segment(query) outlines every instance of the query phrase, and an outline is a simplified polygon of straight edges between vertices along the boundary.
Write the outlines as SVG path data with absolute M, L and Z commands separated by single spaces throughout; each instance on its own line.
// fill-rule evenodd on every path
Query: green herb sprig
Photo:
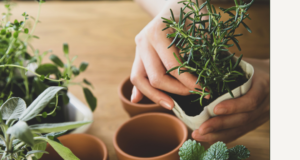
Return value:
M 181 3 L 185 6 L 180 9 L 179 21 L 175 20 L 172 9 L 170 19 L 162 18 L 167 27 L 162 30 L 165 30 L 171 28 L 175 32 L 167 35 L 167 38 L 174 38 L 168 48 L 174 45 L 180 50 L 179 54 L 173 54 L 180 65 L 168 70 L 167 73 L 177 70 L 179 74 L 186 72 L 196 75 L 198 78 L 196 84 L 200 85 L 202 89 L 195 88 L 195 91 L 190 91 L 191 93 L 201 95 L 198 99 L 201 106 L 203 99 L 206 95 L 210 95 L 210 99 L 216 98 L 228 91 L 232 97 L 234 97 L 231 91 L 234 88 L 230 88 L 230 83 L 234 83 L 238 79 L 245 76 L 244 72 L 240 69 L 239 64 L 243 55 L 241 55 L 235 62 L 232 58 L 235 53 L 231 54 L 228 52 L 228 48 L 236 45 L 239 50 L 241 50 L 237 38 L 243 34 L 236 34 L 235 31 L 241 24 L 251 33 L 250 28 L 242 21 L 247 18 L 250 19 L 249 14 L 246 13 L 252 4 L 253 0 L 247 4 L 242 1 L 234 0 L 235 6 L 226 9 L 219 7 L 224 13 L 229 14 L 230 18 L 226 21 L 221 21 L 221 14 L 216 12 L 215 6 L 211 4 L 209 0 L 202 4 L 198 4 L 198 0 L 194 2 L 191 0 L 184 0 L 177 3 Z M 201 11 L 205 6 L 207 9 L 207 13 L 201 13 Z M 185 12 L 186 8 L 190 11 Z M 235 10 L 236 14 L 231 13 Z
M 179 152 L 180 160 L 242 160 L 246 159 L 250 157 L 250 152 L 246 147 L 242 145 L 238 145 L 232 148 L 228 149 L 225 143 L 219 141 L 210 146 L 211 147 L 206 150 L 200 143 L 197 143 L 194 139 L 193 141 L 189 139 L 182 146 L 179 150 Z

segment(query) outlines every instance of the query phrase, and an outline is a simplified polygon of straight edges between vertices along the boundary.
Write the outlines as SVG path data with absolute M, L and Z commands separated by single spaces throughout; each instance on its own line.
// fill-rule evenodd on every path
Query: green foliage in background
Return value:
M 33 39 L 39 39 L 39 36 L 34 35 L 34 31 L 38 23 L 40 23 L 39 18 L 41 6 L 44 1 L 39 1 L 39 5 L 37 18 L 30 17 L 25 11 L 22 15 L 23 19 L 19 20 L 10 21 L 11 11 L 11 7 L 10 3 L 5 3 L 6 13 L 3 13 L 3 18 L 0 22 L 0 105 L 7 99 L 13 96 L 23 98 L 28 105 L 40 94 L 46 89 L 51 86 L 57 86 L 68 87 L 72 85 L 76 85 L 81 86 L 86 99 L 92 111 L 94 111 L 97 105 L 97 100 L 90 90 L 92 87 L 91 83 L 86 79 L 83 79 L 82 82 L 75 82 L 73 79 L 86 70 L 88 66 L 88 62 L 82 62 L 80 66 L 76 66 L 72 63 L 76 60 L 77 56 L 70 57 L 68 44 L 63 44 L 63 50 L 66 62 L 62 61 L 58 56 L 51 54 L 49 57 L 52 63 L 43 63 L 43 59 L 52 51 L 41 52 L 35 48 L 28 42 Z M 66 105 L 70 101 L 65 91 L 60 91 L 59 96 L 62 102 L 60 105 Z M 55 116 L 56 112 L 44 113 L 39 116 L 45 118 L 50 115 Z M 49 103 L 48 107 L 52 109 L 55 103 L 54 101 Z M 34 22 L 33 27 L 28 27 L 31 18 Z M 63 106 L 57 106 L 58 109 Z M 40 121 L 40 117 L 36 118 Z

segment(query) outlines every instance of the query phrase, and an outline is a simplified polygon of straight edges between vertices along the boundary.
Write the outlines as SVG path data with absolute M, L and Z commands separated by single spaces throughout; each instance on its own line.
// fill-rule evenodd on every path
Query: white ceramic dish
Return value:
M 199 114 L 195 116 L 190 116 L 186 115 L 184 111 L 181 108 L 176 102 L 177 101 L 173 100 L 175 104 L 173 111 L 177 117 L 183 121 L 190 129 L 194 130 L 199 128 L 201 124 L 212 117 L 216 116 L 213 111 L 216 105 L 221 102 L 225 100 L 230 99 L 232 98 L 229 93 L 226 93 L 218 98 L 212 102 L 207 106 L 204 107 L 203 111 Z M 247 91 L 251 88 L 252 80 L 254 72 L 254 69 L 252 65 L 242 60 L 241 60 L 240 64 L 239 64 L 246 74 L 246 76 L 248 79 L 248 81 L 242 85 L 232 90 L 232 92 L 235 98 L 239 97 L 247 93 Z M 236 60 L 237 60 L 237 57 L 232 57 Z
M 64 107 L 65 108 L 65 112 L 64 118 L 65 116 L 65 121 L 92 121 L 93 119 L 93 115 L 91 109 L 80 101 L 75 96 L 68 92 L 67 94 L 69 98 L 69 104 Z M 86 132 L 91 125 L 91 123 L 80 127 L 72 131 L 71 133 L 82 133 Z

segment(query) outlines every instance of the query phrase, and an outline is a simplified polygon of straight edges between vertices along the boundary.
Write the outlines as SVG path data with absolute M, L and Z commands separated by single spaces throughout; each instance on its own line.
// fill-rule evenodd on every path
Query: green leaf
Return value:
M 210 146 L 210 147 L 207 151 L 203 159 L 204 160 L 227 160 L 229 158 L 229 154 L 226 144 L 222 142 L 217 142 Z
M 194 140 L 189 139 L 183 144 L 179 150 L 179 152 L 180 160 L 202 160 L 205 153 L 205 148 L 199 143 L 198 143 Z
M 24 33 L 28 34 L 29 31 L 28 28 L 25 28 L 24 31 Z
M 241 54 L 239 58 L 237 60 L 234 66 L 233 65 L 233 70 L 238 66 L 243 56 L 243 54 Z
M 79 69 L 74 66 L 71 67 L 72 72 L 75 76 L 79 75 L 80 72 Z
M 36 155 L 36 154 L 40 154 L 41 152 L 43 155 L 45 152 L 46 154 L 50 154 L 47 151 L 44 150 L 32 150 L 27 152 L 27 154 L 26 155 L 28 156 L 32 154 L 35 154 Z M 36 157 L 37 159 L 40 159 Z M 41 158 L 41 157 L 40 157 Z
M 49 57 L 52 62 L 53 62 L 58 66 L 62 68 L 64 67 L 64 65 L 62 61 L 61 61 L 59 57 L 53 54 L 51 55 L 49 56 L 51 57 Z
M 88 85 L 92 87 L 94 87 L 92 85 L 88 80 L 84 79 L 83 82 Z
M 78 122 L 73 122 L 55 123 L 37 124 L 29 126 L 32 132 L 43 133 L 58 132 L 66 130 L 68 130 L 72 129 L 77 128 L 86 124 L 92 123 L 89 121 L 80 121 Z
M 86 62 L 82 62 L 80 65 L 79 69 L 81 73 L 82 72 L 85 71 L 89 64 Z
M 44 140 L 48 142 L 54 149 L 63 159 L 70 160 L 79 160 L 79 158 L 78 158 L 73 154 L 71 150 L 59 143 L 55 141 L 51 140 L 47 138 L 44 138 Z
M 14 119 L 18 119 L 22 112 L 26 110 L 26 104 L 24 100 L 20 98 L 18 98 L 14 97 L 9 99 L 1 106 L 0 110 L 2 117 L 2 119 L 7 120 Z
M 64 43 L 63 46 L 63 50 L 65 55 L 68 55 L 69 53 L 69 47 L 67 43 Z
M 248 31 L 248 32 L 252 33 L 251 29 L 243 22 L 241 22 L 243 25 Z
M 55 74 L 59 73 L 59 71 L 57 67 L 57 66 L 54 65 L 49 63 L 47 64 L 48 63 L 44 64 L 43 64 L 39 66 L 36 70 L 36 73 L 43 75 L 51 74 Z
M 49 86 L 42 82 L 39 78 L 35 77 L 33 81 L 33 83 L 34 93 L 38 95 L 42 93 L 45 89 L 49 87 Z
M 245 146 L 241 145 L 238 145 L 230 149 L 229 150 L 229 160 L 241 160 L 246 159 L 250 157 L 250 152 Z
M 89 106 L 93 112 L 96 108 L 97 104 L 97 100 L 89 89 L 84 87 L 83 90 L 85 97 L 86 101 L 88 102 Z
M 19 119 L 25 121 L 27 121 L 33 118 L 41 112 L 46 106 L 55 96 L 58 92 L 62 90 L 66 90 L 66 88 L 62 87 L 54 86 L 52 86 L 48 88 L 37 97 L 23 113 L 20 117 Z
M 22 121 L 18 121 L 16 124 L 9 128 L 8 127 L 7 134 L 9 134 L 14 137 L 22 141 L 31 146 L 35 145 L 34 144 L 33 136 L 26 122 Z
M 45 151 L 47 144 L 47 143 L 43 141 L 39 141 L 39 143 L 35 143 L 32 148 L 32 150 L 40 150 Z M 34 153 L 36 158 L 39 159 L 41 158 L 44 153 L 42 152 L 38 152 L 40 153 Z

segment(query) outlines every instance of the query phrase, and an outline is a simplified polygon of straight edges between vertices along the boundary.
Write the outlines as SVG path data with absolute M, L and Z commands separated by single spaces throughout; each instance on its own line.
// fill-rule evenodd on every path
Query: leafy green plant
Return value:
M 189 139 L 182 146 L 179 150 L 179 152 L 180 160 L 241 160 L 249 158 L 250 154 L 250 152 L 246 147 L 242 145 L 238 145 L 232 148 L 228 149 L 227 148 L 226 144 L 222 142 L 217 142 L 212 145 L 206 151 L 205 148 L 199 143 L 197 143 L 194 139 L 193 141 Z
M 232 97 L 234 97 L 231 90 L 238 86 L 234 84 L 238 81 L 245 81 L 246 77 L 244 71 L 238 66 L 242 58 L 242 54 L 236 61 L 232 60 L 235 53 L 230 54 L 227 49 L 235 44 L 240 51 L 241 49 L 236 38 L 243 34 L 236 34 L 235 31 L 241 24 L 251 33 L 251 29 L 242 21 L 247 18 L 250 19 L 249 14 L 245 14 L 253 2 L 253 0 L 248 4 L 244 3 L 243 0 L 234 0 L 235 6 L 226 9 L 219 7 L 224 13 L 229 14 L 229 19 L 225 21 L 221 21 L 221 14 L 216 12 L 215 7 L 211 4 L 209 0 L 202 4 L 198 4 L 198 0 L 194 2 L 191 0 L 185 0 L 178 2 L 184 4 L 184 7 L 180 9 L 180 14 L 178 22 L 175 18 L 171 9 L 171 18 L 169 19 L 161 17 L 166 26 L 163 30 L 170 28 L 174 29 L 174 33 L 167 35 L 167 38 L 173 38 L 172 42 L 168 48 L 174 45 L 181 51 L 178 55 L 174 53 L 176 59 L 180 65 L 173 68 L 166 72 L 169 73 L 174 70 L 178 70 L 178 74 L 188 72 L 197 76 L 198 78 L 196 84 L 200 85 L 202 89 L 195 88 L 197 91 L 190 91 L 191 93 L 201 95 L 197 100 L 200 100 L 200 105 L 202 105 L 203 96 L 210 95 L 210 100 L 215 99 L 228 91 Z M 208 12 L 204 14 L 200 12 L 205 6 Z M 189 9 L 189 11 L 184 13 L 185 9 Z M 235 15 L 230 11 L 236 11 Z M 204 18 L 208 16 L 208 20 Z M 230 42 L 234 42 L 231 45 Z
M 50 86 L 59 86 L 68 87 L 72 85 L 78 85 L 82 87 L 86 99 L 92 111 L 94 111 L 97 105 L 97 100 L 90 90 L 92 86 L 88 80 L 84 79 L 80 82 L 75 82 L 74 79 L 76 77 L 81 73 L 85 71 L 88 66 L 88 62 L 82 62 L 78 68 L 72 63 L 76 60 L 77 56 L 70 58 L 68 43 L 63 45 L 63 51 L 66 59 L 66 63 L 59 59 L 60 58 L 52 53 L 49 57 L 53 63 L 44 63 L 42 62 L 46 55 L 52 51 L 46 51 L 41 53 L 28 42 L 33 39 L 38 39 L 40 38 L 33 33 L 39 21 L 39 17 L 43 0 L 39 0 L 39 5 L 37 18 L 30 17 L 25 11 L 22 15 L 23 19 L 19 20 L 10 21 L 11 11 L 11 6 L 9 2 L 4 5 L 8 12 L 3 13 L 4 17 L 0 22 L 0 101 L 0 105 L 11 96 L 22 97 L 28 105 L 41 93 Z M 66 91 L 59 94 L 61 105 L 66 105 L 69 101 Z M 52 110 L 54 101 L 48 106 L 48 110 Z M 29 27 L 30 19 L 34 21 L 33 27 Z M 36 69 L 29 66 L 34 66 L 37 65 Z M 56 112 L 51 115 L 55 116 Z
M 13 97 L 7 100 L 0 108 L 0 127 L 2 132 L 0 135 L 0 153 L 2 156 L 2 160 L 26 160 L 29 156 L 33 159 L 37 159 L 41 158 L 43 154 L 48 152 L 45 151 L 48 142 L 57 152 L 62 158 L 72 160 L 79 160 L 70 150 L 62 145 L 56 137 L 60 136 L 68 130 L 76 128 L 86 124 L 91 123 L 89 121 L 75 122 L 55 123 L 37 124 L 29 126 L 26 122 L 40 115 L 40 113 L 53 98 L 56 101 L 55 108 L 57 107 L 58 97 L 58 92 L 67 88 L 55 86 L 57 87 L 49 87 L 36 98 L 27 108 L 24 100 L 20 98 Z

